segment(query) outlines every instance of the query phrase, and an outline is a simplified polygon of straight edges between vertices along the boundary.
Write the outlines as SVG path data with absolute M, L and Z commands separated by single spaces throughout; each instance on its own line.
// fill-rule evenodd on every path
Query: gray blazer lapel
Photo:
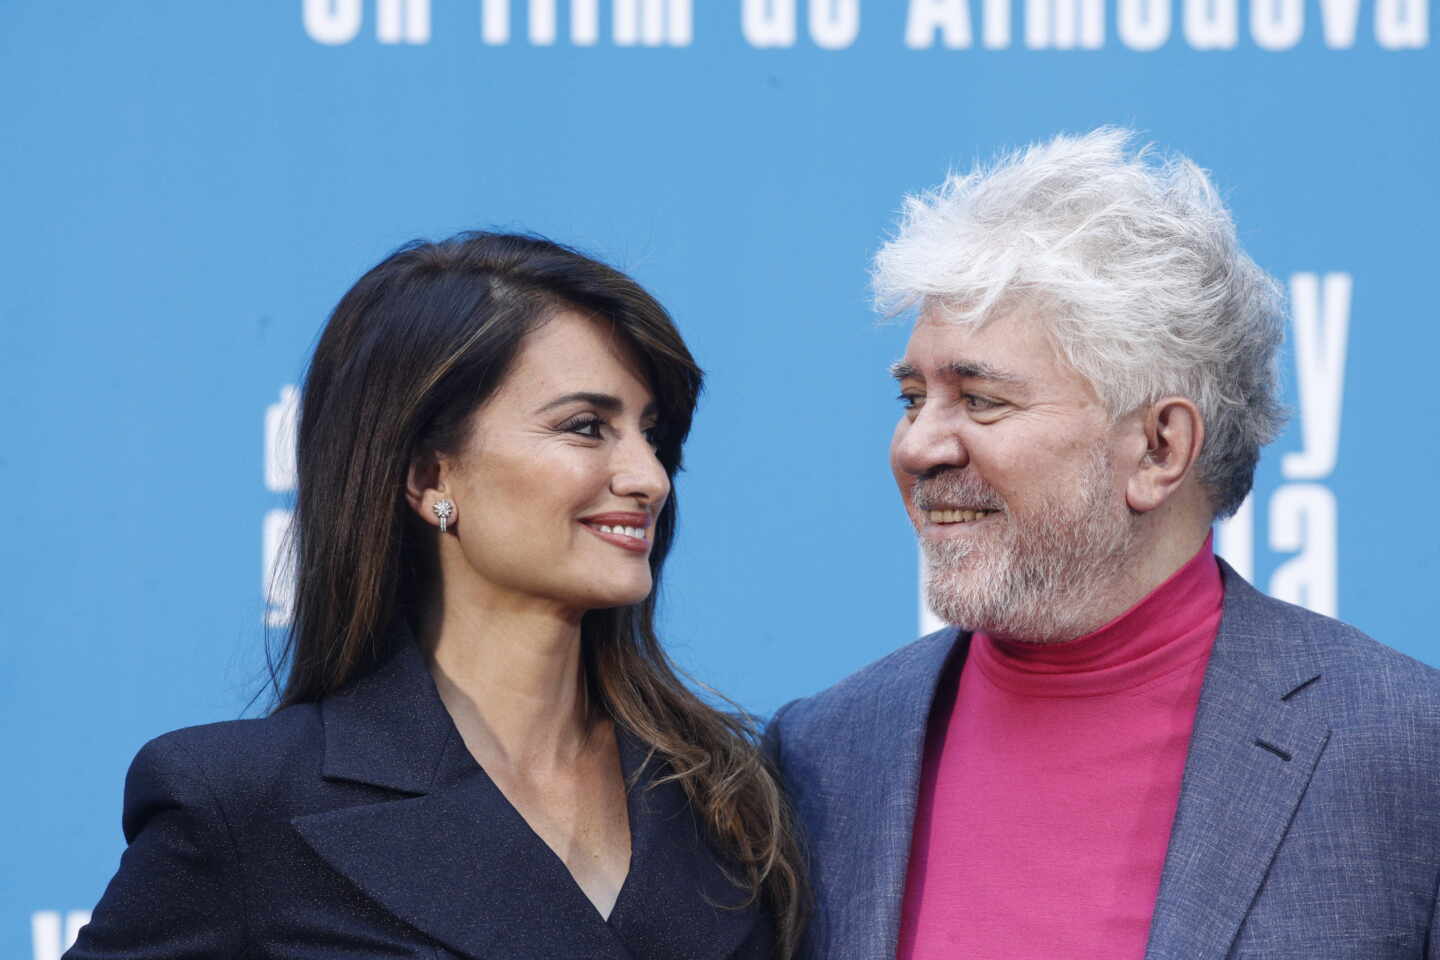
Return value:
M 1277 629 L 1274 616 L 1265 608 L 1276 603 L 1257 592 L 1222 561 L 1225 596 L 1222 620 L 1204 680 L 1146 954 L 1147 960 L 1220 960 L 1226 956 L 1256 895 L 1328 741 L 1329 727 L 1310 716 L 1302 701 L 1289 699 L 1301 688 L 1324 680 L 1306 637 Z
M 952 655 L 963 659 L 969 636 L 949 627 L 900 650 L 823 693 L 778 714 L 767 735 L 770 749 L 779 757 L 799 820 L 805 825 L 817 911 L 802 954 L 808 958 L 881 960 L 895 956 L 929 715 L 940 678 Z

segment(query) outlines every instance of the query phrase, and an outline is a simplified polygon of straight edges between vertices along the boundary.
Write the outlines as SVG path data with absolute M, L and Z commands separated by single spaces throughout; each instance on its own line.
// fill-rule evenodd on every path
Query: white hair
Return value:
M 983 324 L 1018 306 L 1034 307 L 1068 362 L 1093 384 L 1114 419 L 1165 395 L 1185 395 L 1197 405 L 1207 432 L 1196 470 L 1220 518 L 1236 511 L 1251 488 L 1260 448 L 1278 434 L 1285 417 L 1277 397 L 1276 353 L 1283 338 L 1283 299 L 1277 284 L 1239 248 L 1232 219 L 1204 172 L 1185 157 L 1161 158 L 1149 147 L 1131 150 L 1134 132 L 1105 126 L 1083 136 L 1059 136 L 964 175 L 952 174 L 934 191 L 906 198 L 898 231 L 875 256 L 872 279 L 878 308 L 889 316 L 922 309 L 950 322 Z

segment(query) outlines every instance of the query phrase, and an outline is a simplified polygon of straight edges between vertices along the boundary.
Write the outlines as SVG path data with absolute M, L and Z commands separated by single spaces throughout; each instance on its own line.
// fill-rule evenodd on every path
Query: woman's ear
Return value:
M 409 505 L 427 524 L 438 525 L 438 518 L 434 510 L 435 503 L 448 497 L 446 482 L 447 464 L 444 455 L 431 452 L 417 457 L 409 465 L 406 480 L 406 498 Z
M 1199 456 L 1204 440 L 1204 424 L 1197 407 L 1186 397 L 1173 396 L 1154 401 L 1144 413 L 1142 421 L 1146 447 L 1142 458 L 1127 482 L 1126 497 L 1128 506 L 1138 512 L 1147 512 L 1158 508 L 1180 488 Z

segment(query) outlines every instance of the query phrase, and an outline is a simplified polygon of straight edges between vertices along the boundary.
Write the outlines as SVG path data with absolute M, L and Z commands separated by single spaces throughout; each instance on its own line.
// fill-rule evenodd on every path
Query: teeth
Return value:
M 997 511 L 989 510 L 972 510 L 955 509 L 951 510 L 929 510 L 924 513 L 930 522 L 939 524 L 960 523 L 972 522 L 992 515 Z
M 632 527 L 620 525 L 613 525 L 597 524 L 596 527 L 599 531 L 607 533 L 625 535 L 636 539 L 645 540 L 645 528 L 641 527 Z

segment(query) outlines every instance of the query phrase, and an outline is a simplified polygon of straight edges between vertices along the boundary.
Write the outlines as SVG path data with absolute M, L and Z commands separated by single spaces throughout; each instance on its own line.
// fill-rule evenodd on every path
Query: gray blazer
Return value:
M 1440 959 L 1440 923 L 1436 907 L 1440 875 L 1440 673 L 1376 643 L 1351 627 L 1262 595 L 1222 562 L 1225 593 L 1222 621 L 1203 685 L 1145 960 L 1289 960 Z M 951 628 L 923 637 L 814 697 L 792 702 L 778 712 L 766 733 L 809 841 L 816 906 L 805 956 L 830 960 L 878 960 L 895 956 L 928 716 L 940 675 L 951 658 L 965 658 L 970 635 Z

